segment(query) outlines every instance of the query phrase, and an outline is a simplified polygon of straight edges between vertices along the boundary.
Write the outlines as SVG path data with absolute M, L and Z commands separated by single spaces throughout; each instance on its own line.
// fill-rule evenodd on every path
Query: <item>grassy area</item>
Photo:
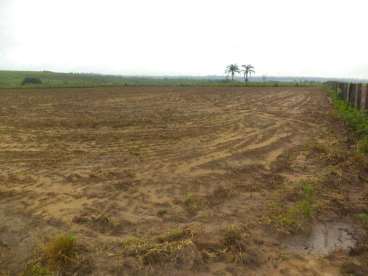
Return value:
M 310 227 L 310 223 L 316 210 L 315 189 L 312 183 L 302 181 L 301 183 L 296 183 L 294 192 L 293 193 L 297 199 L 293 203 L 289 205 L 285 205 L 286 200 L 283 200 L 283 204 L 276 206 L 275 210 L 276 212 L 273 219 L 276 227 L 280 230 L 285 231 L 291 233 L 295 233 L 300 231 L 304 231 Z
M 233 82 L 225 79 L 214 79 L 182 77 L 139 77 L 127 76 L 107 75 L 71 73 L 58 73 L 46 71 L 39 72 L 33 71 L 0 71 L 0 88 L 31 88 L 70 87 L 88 87 L 111 86 L 196 86 L 236 86 L 238 87 L 245 86 L 244 82 L 236 81 Z M 277 82 L 272 81 L 268 82 L 251 82 L 246 85 L 248 86 L 255 87 L 259 86 L 276 87 L 280 86 L 284 87 L 307 86 L 315 86 L 318 84 L 305 82 L 301 83 L 293 82 Z M 42 81 L 42 85 L 28 85 L 22 86 L 22 80 L 27 77 L 38 78 Z
M 368 115 L 365 113 L 351 106 L 347 103 L 341 98 L 340 94 L 332 90 L 329 90 L 329 94 L 332 100 L 334 106 L 337 112 L 337 116 L 346 122 L 351 129 L 356 133 L 358 139 L 357 146 L 357 151 L 364 153 L 368 153 Z

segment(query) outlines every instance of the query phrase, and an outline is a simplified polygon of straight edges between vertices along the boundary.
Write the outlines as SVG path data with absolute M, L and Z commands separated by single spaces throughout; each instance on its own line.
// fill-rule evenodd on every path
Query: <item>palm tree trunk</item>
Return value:
M 234 79 L 234 72 L 232 72 L 232 82 Z

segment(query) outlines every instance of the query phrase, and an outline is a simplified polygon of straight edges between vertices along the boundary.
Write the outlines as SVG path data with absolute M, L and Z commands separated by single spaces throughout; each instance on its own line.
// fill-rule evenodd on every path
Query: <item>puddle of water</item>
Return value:
M 342 222 L 326 222 L 314 225 L 312 231 L 309 236 L 302 235 L 295 236 L 287 240 L 286 243 L 287 248 L 292 251 L 296 251 L 297 253 L 301 253 L 325 256 L 335 251 L 340 250 L 348 250 L 353 248 L 356 246 L 357 240 L 355 236 L 356 231 L 352 225 L 348 223 Z

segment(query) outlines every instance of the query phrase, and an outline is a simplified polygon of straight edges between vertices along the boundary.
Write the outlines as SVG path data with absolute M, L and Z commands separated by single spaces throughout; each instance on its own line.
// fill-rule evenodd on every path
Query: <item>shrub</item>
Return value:
M 42 84 L 42 83 L 41 79 L 32 77 L 25 77 L 22 82 L 22 85 L 35 84 Z

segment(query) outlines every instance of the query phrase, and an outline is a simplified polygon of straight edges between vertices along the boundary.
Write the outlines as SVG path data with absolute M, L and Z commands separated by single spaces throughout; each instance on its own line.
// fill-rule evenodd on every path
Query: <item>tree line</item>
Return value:
M 227 66 L 225 71 L 226 73 L 231 75 L 232 82 L 234 79 L 235 74 L 243 73 L 243 75 L 245 83 L 247 83 L 249 79 L 249 76 L 251 76 L 251 74 L 255 74 L 255 69 L 253 65 L 249 64 L 245 64 L 240 67 L 236 64 L 231 64 Z

